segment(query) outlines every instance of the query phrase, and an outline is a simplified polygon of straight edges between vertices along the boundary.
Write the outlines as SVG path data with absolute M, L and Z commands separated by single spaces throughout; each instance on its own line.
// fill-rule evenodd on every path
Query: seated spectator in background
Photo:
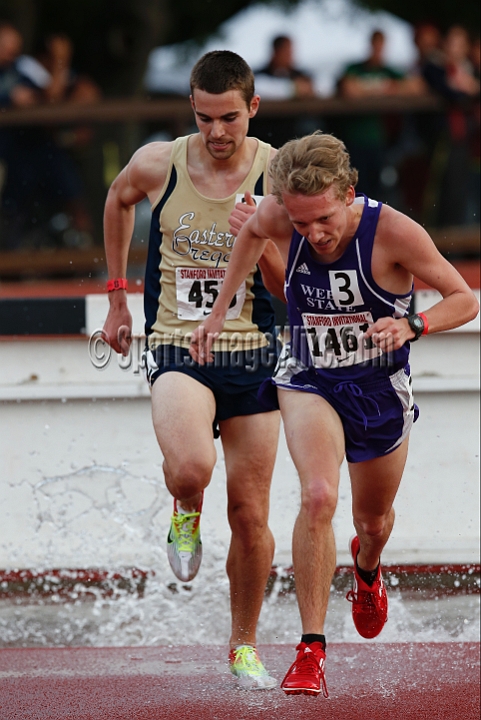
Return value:
M 476 79 L 473 66 L 470 60 L 471 45 L 469 35 L 465 28 L 458 26 L 451 27 L 446 35 L 444 43 L 444 50 L 446 58 L 446 77 L 448 86 L 452 88 L 455 92 L 460 92 L 473 97 L 479 95 L 480 89 L 479 79 Z
M 61 34 L 52 34 L 44 40 L 35 56 L 22 55 L 18 60 L 17 65 L 21 72 L 32 80 L 43 92 L 46 100 L 53 103 L 62 102 L 87 103 L 100 100 L 102 95 L 99 88 L 92 79 L 85 75 L 77 73 L 71 64 L 74 50 L 72 42 L 68 36 Z
M 0 107 L 22 107 L 34 105 L 38 100 L 38 94 L 33 83 L 25 76 L 21 72 L 17 65 L 17 61 L 23 45 L 22 37 L 16 28 L 8 22 L 0 22 Z
M 35 56 L 21 56 L 17 64 L 20 70 L 34 82 L 42 91 L 44 100 L 50 103 L 60 103 L 65 102 L 83 104 L 99 101 L 102 97 L 102 92 L 96 83 L 86 75 L 77 73 L 72 65 L 72 61 L 74 48 L 72 42 L 68 36 L 61 34 L 53 34 L 43 40 L 38 51 Z M 92 132 L 92 127 L 81 126 L 69 129 L 68 142 L 66 142 L 66 132 L 62 133 L 60 144 L 64 145 L 68 144 L 83 145 L 91 140 Z
M 277 99 L 286 100 L 315 97 L 315 90 L 313 81 L 309 73 L 295 66 L 293 41 L 289 36 L 279 35 L 272 42 L 271 56 L 267 64 L 255 71 L 255 78 L 256 90 L 263 99 Z M 256 117 L 251 124 L 254 134 L 278 148 L 289 140 L 312 132 L 319 127 L 319 120 L 311 116 L 297 115 L 293 117 L 262 118 Z
M 479 94 L 479 79 L 476 78 L 474 68 L 470 60 L 471 45 L 467 31 L 460 26 L 454 26 L 449 29 L 444 39 L 440 37 L 439 30 L 436 36 L 436 28 L 428 25 L 419 27 L 415 35 L 415 41 L 419 51 L 418 66 L 424 80 L 429 88 L 451 102 L 462 101 Z M 434 44 L 434 37 L 439 38 L 439 44 Z
M 405 77 L 402 73 L 387 65 L 384 60 L 385 36 L 382 31 L 377 30 L 372 33 L 370 41 L 371 47 L 370 55 L 366 60 L 347 66 L 338 82 L 338 89 L 341 96 L 348 98 L 360 98 L 399 95 L 417 95 L 423 92 L 424 87 L 417 77 Z M 377 114 L 363 114 L 355 117 L 347 118 L 342 122 L 341 136 L 348 148 L 353 166 L 359 170 L 362 184 L 359 190 L 371 197 L 383 197 L 380 179 L 388 143 L 387 132 L 383 117 Z
M 65 149 L 60 146 L 56 135 L 44 127 L 26 126 L 0 130 L 0 153 L 5 169 L 1 200 L 2 220 L 0 243 L 3 249 L 15 249 L 25 246 L 39 246 L 55 242 L 75 247 L 88 247 L 92 242 L 92 222 L 85 202 L 83 185 L 77 167 Z M 0 76 L 2 104 L 19 107 L 64 98 L 67 92 L 69 72 L 66 61 L 69 54 L 55 56 L 61 60 L 51 75 L 45 67 L 42 75 L 39 64 L 35 59 L 20 55 L 23 44 L 22 36 L 11 25 L 5 24 L 0 27 Z M 60 75 L 66 79 L 62 86 Z
M 439 225 L 454 225 L 473 222 L 470 198 L 472 194 L 472 178 L 473 152 L 479 156 L 475 149 L 476 141 L 479 145 L 479 105 L 480 83 L 470 59 L 471 45 L 468 32 L 462 26 L 453 26 L 448 30 L 444 42 L 446 82 L 450 90 L 457 95 L 448 112 L 448 121 L 450 141 L 450 150 L 447 161 L 441 189 Z M 478 198 L 478 209 L 475 221 L 479 222 L 479 195 Z
M 423 91 L 423 87 L 411 76 L 407 77 L 397 70 L 385 64 L 384 55 L 386 41 L 385 34 L 379 30 L 375 30 L 370 38 L 371 52 L 368 58 L 364 61 L 347 66 L 339 82 L 341 94 L 346 97 L 365 97 L 393 95 L 409 95 L 418 94 Z
M 410 152 L 404 157 L 400 165 L 400 185 L 405 208 L 409 215 L 417 222 L 426 224 L 427 191 L 430 177 L 430 168 L 435 147 L 444 124 L 444 120 L 440 112 L 423 112 L 410 115 L 411 143 Z M 413 41 L 417 49 L 417 58 L 411 70 L 412 76 L 417 78 L 418 82 L 426 94 L 430 94 L 430 87 L 425 78 L 425 68 L 429 66 L 436 68 L 441 66 L 444 61 L 442 49 L 442 34 L 438 27 L 430 22 L 422 22 L 414 27 Z
M 475 203 L 478 209 L 473 211 L 472 169 L 474 164 L 479 163 L 479 100 L 480 84 L 470 59 L 471 47 L 469 35 L 463 27 L 456 25 L 450 28 L 442 41 L 439 49 L 420 58 L 421 73 L 429 89 L 442 97 L 448 104 L 446 115 L 442 119 L 441 129 L 436 133 L 436 142 L 432 155 L 426 205 L 425 222 L 432 225 L 445 226 L 460 225 L 473 221 L 473 214 L 478 214 L 475 222 L 479 222 L 479 203 Z M 479 182 L 479 171 L 474 170 Z
M 418 57 L 416 63 L 416 68 L 421 74 L 426 63 L 433 63 L 441 65 L 443 61 L 442 46 L 442 36 L 438 27 L 431 23 L 420 23 L 415 27 L 414 34 L 414 43 L 418 51 Z
M 274 97 L 277 88 L 277 92 L 281 94 L 286 93 L 283 97 L 311 97 L 315 95 L 315 92 L 311 76 L 306 72 L 294 66 L 294 51 L 292 39 L 287 36 L 277 36 L 272 43 L 272 55 L 267 65 L 255 71 L 256 81 L 256 85 L 265 80 L 258 76 L 265 76 L 289 82 L 282 85 L 271 85 Z
M 17 62 L 23 47 L 23 39 L 20 33 L 10 22 L 0 21 L 0 108 L 21 108 L 35 105 L 39 100 L 39 93 L 31 80 L 22 74 L 17 66 Z M 19 133 L 18 129 L 4 127 L 0 129 L 0 153 L 1 175 L 0 190 L 3 206 L 5 195 L 5 188 L 10 177 L 10 165 L 14 163 L 15 151 L 15 146 Z M 2 232 L 0 236 L 0 247 L 5 245 Z

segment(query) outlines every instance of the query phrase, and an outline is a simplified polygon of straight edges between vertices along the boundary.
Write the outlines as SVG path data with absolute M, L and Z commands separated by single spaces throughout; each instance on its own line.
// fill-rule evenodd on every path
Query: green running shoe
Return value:
M 262 663 L 255 647 L 248 645 L 242 645 L 229 651 L 229 664 L 232 674 L 238 678 L 239 687 L 248 690 L 259 690 L 272 689 L 277 686 L 277 680 L 269 675 Z
M 174 501 L 174 511 L 167 540 L 167 553 L 170 565 L 176 577 L 180 580 L 186 582 L 190 581 L 197 575 L 202 559 L 202 544 L 200 534 L 200 518 L 202 507 L 203 495 L 195 512 L 183 513 L 178 511 L 176 499 Z

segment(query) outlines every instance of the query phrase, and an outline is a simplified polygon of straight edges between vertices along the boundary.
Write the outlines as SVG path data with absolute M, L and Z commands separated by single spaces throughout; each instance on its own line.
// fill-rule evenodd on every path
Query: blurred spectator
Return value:
M 470 61 L 471 45 L 468 32 L 462 26 L 453 26 L 447 33 L 444 43 L 444 48 L 446 59 L 446 76 L 448 86 L 455 92 L 463 93 L 469 96 L 478 96 L 480 89 L 479 80 L 476 79 L 473 66 Z
M 444 46 L 446 61 L 446 81 L 448 86 L 456 95 L 452 100 L 448 115 L 450 146 L 441 191 L 439 223 L 443 225 L 452 225 L 474 222 L 479 222 L 479 194 L 475 200 L 476 176 L 476 161 L 479 167 L 479 102 L 480 84 L 471 61 L 472 53 L 471 44 L 468 32 L 462 27 L 456 25 L 449 29 L 445 37 Z M 479 168 L 477 185 L 479 186 Z
M 349 65 L 345 70 L 339 82 L 339 87 L 342 95 L 346 97 L 367 97 L 393 95 L 405 95 L 418 94 L 423 90 L 413 77 L 406 77 L 400 72 L 385 64 L 384 55 L 386 40 L 384 33 L 376 29 L 371 36 L 371 53 L 365 61 Z
M 65 149 L 59 145 L 57 135 L 44 127 L 3 128 L 0 134 L 0 150 L 6 169 L 1 201 L 2 209 L 2 221 L 1 244 L 4 249 L 16 249 L 25 245 L 32 246 L 59 244 L 74 247 L 88 247 L 92 242 L 92 222 L 86 205 L 83 186 L 77 167 Z M 20 34 L 9 26 L 6 32 L 0 33 L 0 58 L 8 56 L 8 74 L 10 85 L 10 105 L 21 105 L 66 99 L 70 82 L 70 74 L 68 45 L 64 42 L 58 45 L 52 56 L 51 73 L 35 59 L 20 55 L 23 43 Z
M 22 37 L 15 27 L 8 22 L 0 21 L 0 108 L 15 107 L 22 107 L 33 105 L 36 101 L 36 94 L 31 83 L 27 78 L 23 77 L 15 65 L 23 44 Z M 7 129 L 0 129 L 0 194 L 6 181 L 6 163 L 12 143 L 12 131 Z
M 415 40 L 419 53 L 418 67 L 421 75 L 429 88 L 451 102 L 462 102 L 479 94 L 479 79 L 476 78 L 474 68 L 469 58 L 471 50 L 469 36 L 466 30 L 459 26 L 453 26 L 447 33 L 443 41 L 438 31 L 433 25 L 422 25 L 416 30 Z
M 22 107 L 34 105 L 38 99 L 34 84 L 25 76 L 21 72 L 17 66 L 17 60 L 20 54 L 23 42 L 21 35 L 14 26 L 6 22 L 0 22 L 0 107 Z
M 414 34 L 414 42 L 418 51 L 417 67 L 421 73 L 424 64 L 430 62 L 442 64 L 442 36 L 438 27 L 431 23 L 420 23 L 415 27 Z
M 432 161 L 437 143 L 445 123 L 443 116 L 436 112 L 426 112 L 412 115 L 409 119 L 412 129 L 413 141 L 411 151 L 406 154 L 400 165 L 400 183 L 405 210 L 418 222 L 430 224 L 429 219 L 428 205 L 434 207 L 436 202 L 429 190 L 431 182 L 432 166 Z M 425 93 L 429 93 L 431 87 L 427 80 L 427 76 L 438 73 L 444 62 L 442 47 L 443 38 L 439 28 L 431 22 L 423 22 L 415 26 L 413 39 L 418 52 L 416 61 L 411 71 L 413 76 L 417 78 Z
M 385 64 L 384 55 L 386 38 L 383 32 L 376 30 L 370 38 L 371 50 L 369 57 L 364 61 L 347 66 L 338 82 L 338 89 L 341 96 L 348 98 L 359 98 L 383 96 L 420 94 L 425 88 L 418 78 L 412 76 L 406 77 L 400 72 Z M 386 150 L 389 144 L 388 132 L 384 118 L 377 114 L 364 114 L 354 117 L 346 118 L 342 123 L 341 136 L 348 147 L 353 165 L 359 170 L 362 183 L 358 188 L 372 198 L 382 197 L 381 174 L 385 161 Z
M 273 39 L 270 58 L 267 64 L 255 71 L 256 90 L 263 99 L 279 99 L 284 100 L 306 98 L 316 96 L 312 78 L 306 71 L 296 67 L 294 60 L 294 46 L 291 38 L 281 34 Z M 279 147 L 292 138 L 310 133 L 319 128 L 319 121 L 311 116 L 297 115 L 293 117 L 280 117 L 273 119 L 255 118 L 252 127 L 252 132 L 273 145 Z
M 439 49 L 419 59 L 422 76 L 430 89 L 445 99 L 448 104 L 445 120 L 439 132 L 435 133 L 436 141 L 431 160 L 429 181 L 425 201 L 425 222 L 441 226 L 460 225 L 471 221 L 475 213 L 479 222 L 479 202 L 476 210 L 472 211 L 473 181 L 472 170 L 479 158 L 479 96 L 480 84 L 470 59 L 471 45 L 467 31 L 459 25 L 449 28 Z
M 17 65 L 22 72 L 42 90 L 44 99 L 51 103 L 60 103 L 65 102 L 83 104 L 99 101 L 102 97 L 101 90 L 92 79 L 85 75 L 77 73 L 72 65 L 73 51 L 73 44 L 68 36 L 61 34 L 52 34 L 45 39 L 34 57 L 24 55 L 19 58 Z M 62 146 L 84 145 L 91 141 L 93 132 L 92 126 L 78 126 L 56 135 L 57 139 Z
M 23 46 L 23 39 L 18 30 L 10 22 L 0 21 L 0 108 L 20 108 L 34 105 L 40 99 L 36 88 L 28 78 L 21 73 L 17 66 L 17 62 Z M 18 130 L 2 126 L 0 130 L 0 152 L 1 174 L 0 191 L 2 195 L 2 204 L 9 190 L 5 191 L 11 176 L 9 169 L 15 158 L 15 147 L 18 137 Z M 0 246 L 2 242 L 3 231 L 0 236 Z
M 85 75 L 77 73 L 73 67 L 72 62 L 74 49 L 72 42 L 68 36 L 61 34 L 52 34 L 43 41 L 34 57 L 25 55 L 21 56 L 17 62 L 17 68 L 38 87 L 42 89 L 45 99 L 53 103 L 62 102 L 87 103 L 101 100 L 101 91 L 92 79 Z
M 294 51 L 292 39 L 287 36 L 277 36 L 272 42 L 272 54 L 267 65 L 255 71 L 257 85 L 263 82 L 268 92 L 264 91 L 264 96 L 277 97 L 314 97 L 315 92 L 311 76 L 306 72 L 296 67 L 294 63 Z M 282 80 L 282 83 L 271 83 L 271 93 L 263 75 L 270 79 Z

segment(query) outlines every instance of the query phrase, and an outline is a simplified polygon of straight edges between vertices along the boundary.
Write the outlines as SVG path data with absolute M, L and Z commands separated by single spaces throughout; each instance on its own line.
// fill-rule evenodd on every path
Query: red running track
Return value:
M 327 674 L 330 699 L 303 696 L 287 697 L 279 690 L 248 692 L 236 688 L 235 681 L 226 668 L 226 649 L 222 647 L 63 648 L 55 649 L 0 649 L 0 720 L 297 720 L 480 720 L 479 685 L 479 643 L 454 643 L 332 644 L 328 647 Z M 294 658 L 293 646 L 271 645 L 260 648 L 263 660 L 271 672 L 280 680 Z

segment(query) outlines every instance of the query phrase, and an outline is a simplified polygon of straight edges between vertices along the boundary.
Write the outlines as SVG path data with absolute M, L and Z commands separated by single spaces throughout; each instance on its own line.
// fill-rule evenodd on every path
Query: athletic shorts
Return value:
M 419 410 L 413 401 L 412 386 L 409 365 L 389 375 L 379 372 L 379 368 L 373 368 L 369 374 L 361 379 L 350 380 L 340 375 L 336 378 L 333 371 L 330 376 L 311 368 L 300 367 L 296 358 L 290 357 L 286 362 L 280 363 L 273 377 L 265 381 L 259 391 L 259 400 L 267 410 L 279 408 L 276 388 L 313 393 L 325 399 L 339 415 L 344 429 L 346 456 L 347 460 L 352 463 L 361 462 L 386 455 L 395 450 L 409 434 L 413 424 L 419 416 Z
M 193 378 L 211 390 L 216 402 L 216 413 L 214 425 L 214 435 L 218 437 L 217 426 L 218 422 L 234 417 L 267 412 L 270 410 L 261 405 L 257 397 L 258 391 L 262 383 L 272 376 L 278 357 L 277 346 L 251 350 L 214 353 L 214 362 L 201 366 L 192 359 L 187 349 L 171 345 L 160 345 L 154 350 L 147 349 L 144 353 L 144 367 L 147 380 L 152 387 L 158 377 L 167 372 L 179 372 Z

